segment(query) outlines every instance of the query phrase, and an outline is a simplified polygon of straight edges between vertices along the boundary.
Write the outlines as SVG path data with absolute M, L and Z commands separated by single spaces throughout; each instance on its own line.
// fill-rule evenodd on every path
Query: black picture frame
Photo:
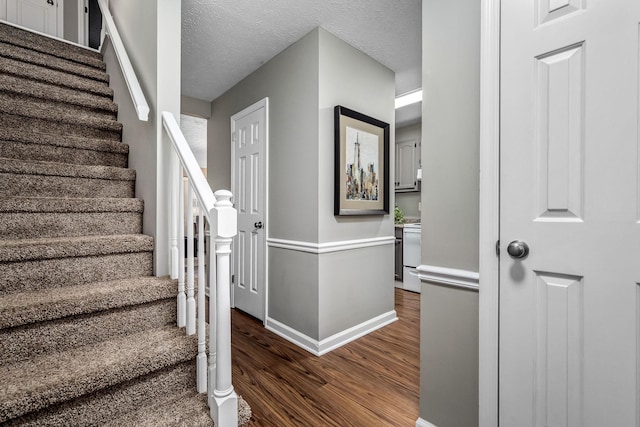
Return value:
M 334 109 L 335 152 L 334 199 L 334 216 L 381 215 L 389 214 L 389 201 L 390 197 L 389 188 L 390 175 L 389 162 L 390 153 L 389 140 L 389 124 L 385 122 L 344 107 L 337 104 Z

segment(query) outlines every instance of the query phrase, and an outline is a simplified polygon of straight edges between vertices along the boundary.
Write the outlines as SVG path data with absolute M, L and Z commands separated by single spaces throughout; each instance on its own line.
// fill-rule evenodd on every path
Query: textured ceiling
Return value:
M 215 99 L 280 52 L 318 26 L 322 27 L 396 72 L 396 93 L 400 94 L 421 87 L 421 0 L 182 0 L 182 94 L 209 101 Z

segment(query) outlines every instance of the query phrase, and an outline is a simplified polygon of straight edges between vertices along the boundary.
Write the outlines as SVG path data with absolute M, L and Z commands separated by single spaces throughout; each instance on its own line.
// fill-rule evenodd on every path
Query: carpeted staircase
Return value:
M 101 54 L 40 36 L 0 23 L 0 425 L 67 426 L 111 425 L 126 426 L 212 426 L 205 397 L 195 393 L 195 371 L 196 341 L 175 326 L 177 285 L 172 279 L 152 277 L 153 238 L 142 234 L 143 202 L 134 195 L 136 173 L 127 168 L 128 146 L 121 142 L 122 126 L 117 120 L 117 106 L 113 102 Z M 248 421 L 250 412 L 241 399 L 241 423 Z

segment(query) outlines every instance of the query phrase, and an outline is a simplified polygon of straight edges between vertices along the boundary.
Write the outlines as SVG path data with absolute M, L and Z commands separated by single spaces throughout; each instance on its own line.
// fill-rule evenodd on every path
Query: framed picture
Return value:
M 389 213 L 389 124 L 341 106 L 336 106 L 334 110 L 335 134 L 335 179 L 334 202 L 334 215 L 338 216 L 349 215 L 383 215 Z

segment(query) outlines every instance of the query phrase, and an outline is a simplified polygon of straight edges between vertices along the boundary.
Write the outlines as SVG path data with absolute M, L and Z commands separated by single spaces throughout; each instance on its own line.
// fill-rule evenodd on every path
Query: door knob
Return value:
M 513 240 L 515 241 L 510 242 L 507 248 L 508 254 L 514 259 L 521 259 L 526 258 L 529 252 L 529 247 L 526 242 L 518 240 Z
M 254 223 L 254 227 L 257 229 L 262 229 L 263 227 L 263 223 L 260 221 Z

